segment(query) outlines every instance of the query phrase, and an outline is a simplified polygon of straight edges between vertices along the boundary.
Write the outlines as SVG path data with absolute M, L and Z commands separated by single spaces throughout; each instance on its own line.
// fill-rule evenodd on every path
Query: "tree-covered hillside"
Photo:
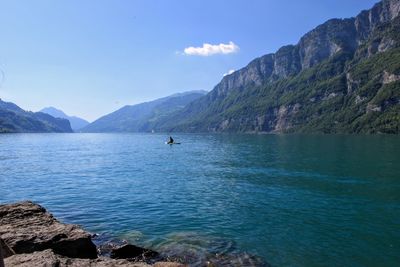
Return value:
M 10 102 L 5 102 L 0 99 L 0 133 L 7 133 L 30 132 L 72 132 L 72 130 L 69 121 L 65 119 L 55 118 L 47 114 L 39 112 L 29 112 L 24 110 L 20 108 L 16 105 Z
M 207 95 L 191 103 L 181 111 L 175 113 L 158 125 L 158 130 L 171 131 L 210 132 L 298 132 L 335 133 L 400 133 L 400 0 L 384 0 L 369 10 L 361 12 L 357 17 L 349 19 L 335 19 L 327 21 L 302 37 L 298 44 L 283 47 L 274 54 L 269 54 L 254 60 L 246 67 L 227 76 Z
M 80 130 L 83 132 L 149 132 L 153 130 L 157 124 L 165 120 L 171 113 L 178 112 L 181 110 L 189 103 L 205 95 L 206 91 L 188 91 L 190 92 L 181 93 L 162 98 L 156 100 L 135 105 L 131 105 L 125 106 L 118 110 L 102 117 L 93 122 Z

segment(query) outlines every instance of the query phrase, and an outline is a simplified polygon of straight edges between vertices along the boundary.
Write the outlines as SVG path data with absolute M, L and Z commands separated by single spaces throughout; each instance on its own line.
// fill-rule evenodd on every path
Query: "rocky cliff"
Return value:
M 213 89 L 218 91 L 218 95 L 224 95 L 232 89 L 261 85 L 266 81 L 272 81 L 290 76 L 312 67 L 331 57 L 339 52 L 345 51 L 350 53 L 354 53 L 360 44 L 368 40 L 373 32 L 378 26 L 391 21 L 399 15 L 400 11 L 400 0 L 386 0 L 377 4 L 370 10 L 361 12 L 357 17 L 348 19 L 332 19 L 319 26 L 307 33 L 302 37 L 297 45 L 290 45 L 280 48 L 276 53 L 263 56 L 254 60 L 245 67 L 229 75 L 225 76 L 219 84 Z
M 347 19 L 332 19 L 317 27 L 303 36 L 296 45 L 290 45 L 280 48 L 276 53 L 263 56 L 252 61 L 245 67 L 227 76 L 207 95 L 190 104 L 182 111 L 173 115 L 168 122 L 159 127 L 164 130 L 191 131 L 296 132 L 300 131 L 315 132 L 399 132 L 400 119 L 395 114 L 398 107 L 398 93 L 399 85 L 396 78 L 399 73 L 399 24 L 400 0 L 383 0 L 369 10 L 363 11 L 356 17 Z M 376 78 L 376 83 L 373 87 L 369 81 Z M 376 102 L 378 94 L 381 102 Z M 384 62 L 386 58 L 392 59 Z

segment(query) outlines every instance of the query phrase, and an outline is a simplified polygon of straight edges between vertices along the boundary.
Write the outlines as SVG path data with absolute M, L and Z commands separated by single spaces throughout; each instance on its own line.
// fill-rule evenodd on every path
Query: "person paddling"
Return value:
M 174 140 L 170 135 L 169 140 L 167 143 L 168 144 L 173 144 L 174 142 Z

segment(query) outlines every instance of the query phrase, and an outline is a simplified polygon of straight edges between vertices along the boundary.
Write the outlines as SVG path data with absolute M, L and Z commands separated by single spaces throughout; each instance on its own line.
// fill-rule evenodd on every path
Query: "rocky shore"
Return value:
M 29 201 L 11 204 L 0 205 L 0 267 L 23 266 L 52 266 L 56 267 L 70 266 L 77 267 L 81 266 L 102 267 L 114 266 L 133 267 L 182 267 L 187 265 L 175 262 L 167 262 L 163 260 L 157 252 L 149 249 L 138 247 L 132 244 L 104 244 L 98 248 L 92 241 L 92 235 L 81 228 L 77 225 L 65 224 L 60 222 L 42 207 L 39 205 Z M 107 250 L 109 257 L 99 256 L 105 249 Z

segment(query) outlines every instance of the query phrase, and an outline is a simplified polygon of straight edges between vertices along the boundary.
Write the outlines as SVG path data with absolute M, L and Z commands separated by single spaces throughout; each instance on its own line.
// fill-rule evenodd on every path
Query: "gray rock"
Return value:
M 33 267 L 31 266 L 40 267 L 62 267 L 66 266 L 75 267 L 82 267 L 86 266 L 95 267 L 112 267 L 116 266 L 121 267 L 148 267 L 152 266 L 145 263 L 137 262 L 131 262 L 124 260 L 116 260 L 108 258 L 102 257 L 95 259 L 87 259 L 69 258 L 55 254 L 51 249 L 47 249 L 49 250 L 40 251 L 28 254 L 19 254 L 9 257 L 5 261 L 5 265 L 8 267 L 16 266 L 23 267 Z
M 74 258 L 96 258 L 97 254 L 96 247 L 91 240 L 90 234 L 86 232 L 76 225 L 63 224 L 58 221 L 42 207 L 29 201 L 5 205 L 0 205 L 0 238 L 4 240 L 13 251 L 18 254 L 23 253 L 30 253 L 36 251 L 40 251 L 48 249 L 52 249 L 58 254 Z
M 153 265 L 155 267 L 187 267 L 188 265 L 175 262 L 158 262 Z

